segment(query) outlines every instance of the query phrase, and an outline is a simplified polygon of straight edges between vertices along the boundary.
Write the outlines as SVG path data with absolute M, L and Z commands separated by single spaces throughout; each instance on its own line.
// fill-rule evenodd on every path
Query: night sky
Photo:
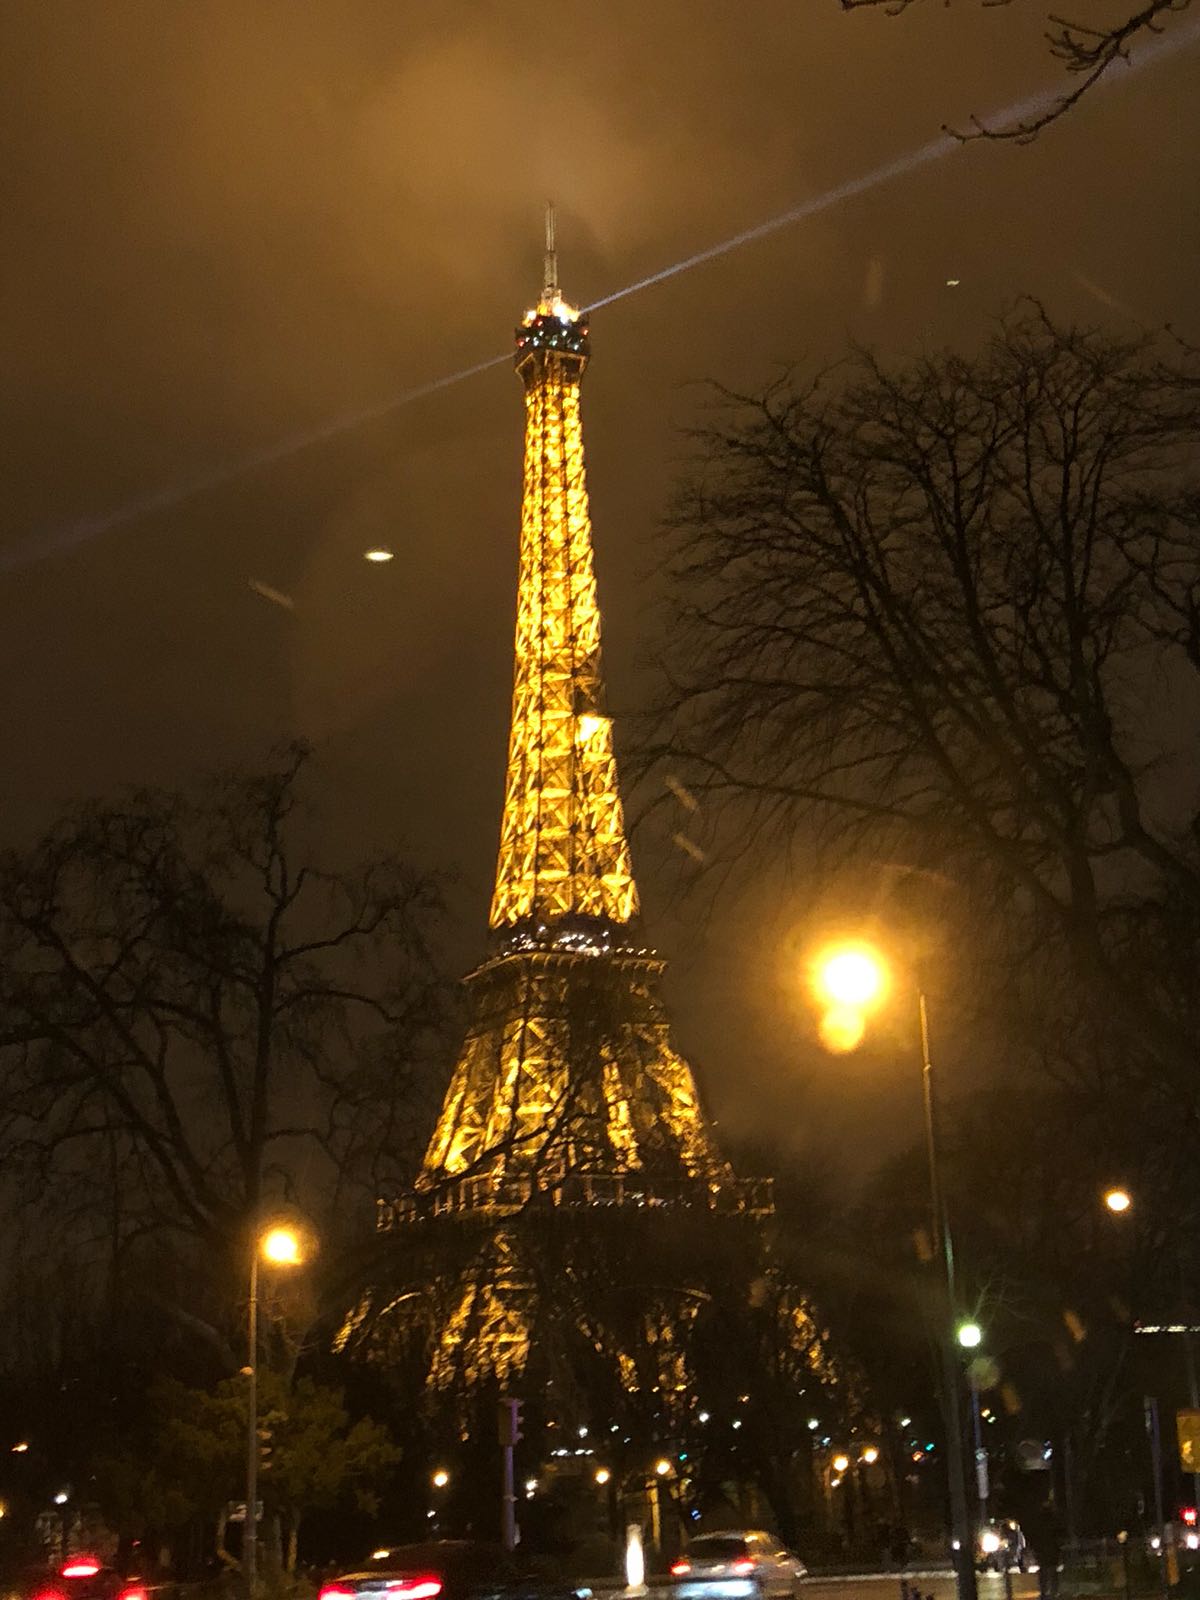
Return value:
M 160 509 L 80 538 L 81 526 L 175 486 L 219 477 L 240 461 L 509 349 L 513 323 L 537 295 L 543 198 L 557 199 L 563 292 L 585 304 L 922 145 L 952 123 L 1020 101 L 1056 82 L 1035 4 L 841 14 L 835 0 L 680 0 L 410 6 L 401 0 L 145 0 L 5 0 L 1 13 L 3 503 L 0 507 L 0 745 L 7 754 L 3 843 L 21 842 L 72 799 L 254 756 L 295 733 L 318 745 L 329 850 L 345 857 L 399 847 L 456 872 L 449 958 L 463 967 L 482 954 L 507 731 L 521 452 L 521 386 L 504 364 Z M 596 313 L 584 404 L 610 697 L 618 717 L 645 699 L 655 626 L 654 539 L 705 379 L 761 384 L 788 362 L 831 359 L 851 337 L 897 352 L 923 342 L 970 341 L 1019 293 L 1035 293 L 1057 317 L 1200 332 L 1195 285 L 1200 249 L 1200 38 L 1174 25 L 1174 52 L 1119 77 L 1031 147 L 974 144 Z M 675 900 L 661 844 L 648 834 L 634 849 L 652 939 L 672 959 L 676 1030 L 724 1127 L 748 1136 L 769 1128 L 802 1151 L 847 1131 L 854 1159 L 875 1155 L 918 1108 L 908 1077 L 814 1058 L 793 960 L 806 886 L 769 870 L 737 905 Z M 368 567 L 360 553 L 377 542 L 397 551 L 390 567 Z M 253 579 L 294 597 L 290 613 L 250 590 Z

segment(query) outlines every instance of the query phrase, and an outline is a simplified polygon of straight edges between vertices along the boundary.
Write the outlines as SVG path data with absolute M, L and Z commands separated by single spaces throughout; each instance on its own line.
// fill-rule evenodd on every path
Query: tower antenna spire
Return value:
M 547 200 L 545 207 L 545 235 L 544 278 L 542 298 L 544 304 L 548 309 L 560 298 L 555 231 L 555 206 L 553 200 Z

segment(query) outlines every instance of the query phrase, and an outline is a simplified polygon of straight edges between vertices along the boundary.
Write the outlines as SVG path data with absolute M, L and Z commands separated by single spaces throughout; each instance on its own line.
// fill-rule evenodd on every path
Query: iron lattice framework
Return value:
M 565 1208 L 673 1206 L 738 1212 L 770 1209 L 766 1185 L 739 1183 L 714 1147 L 687 1063 L 674 1051 L 658 989 L 663 966 L 637 932 L 638 900 L 624 822 L 601 668 L 601 642 L 580 411 L 580 382 L 589 357 L 587 321 L 559 292 L 550 212 L 543 294 L 516 332 L 515 367 L 525 386 L 525 455 L 512 721 L 496 882 L 489 918 L 496 951 L 468 980 L 473 1017 L 413 1194 L 379 1204 L 383 1229 L 453 1213 L 478 1226 L 498 1218 L 440 1321 L 432 1382 L 448 1388 L 467 1371 L 506 1378 L 526 1360 L 534 1270 L 509 1219 L 537 1204 Z

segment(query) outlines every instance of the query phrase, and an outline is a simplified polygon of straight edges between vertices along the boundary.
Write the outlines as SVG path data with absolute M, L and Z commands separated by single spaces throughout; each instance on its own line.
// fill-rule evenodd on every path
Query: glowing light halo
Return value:
M 270 465 L 385 416 L 406 405 L 510 361 L 512 352 L 505 351 L 350 415 L 336 418 L 179 483 L 150 491 L 113 510 L 36 533 L 0 553 L 0 573 L 17 570 L 73 548 L 113 530 L 183 503 L 198 495 L 219 488 L 254 469 Z M 754 227 L 749 228 L 580 308 L 584 313 L 603 307 L 772 234 L 964 147 L 946 133 L 863 176 L 843 182 Z M 1107 73 L 1094 87 L 1093 94 L 1200 42 L 1200 24 L 1182 27 L 1141 47 L 1119 77 Z M 1063 98 L 1060 92 L 1048 90 L 981 120 L 987 125 L 1000 126 L 1031 120 Z

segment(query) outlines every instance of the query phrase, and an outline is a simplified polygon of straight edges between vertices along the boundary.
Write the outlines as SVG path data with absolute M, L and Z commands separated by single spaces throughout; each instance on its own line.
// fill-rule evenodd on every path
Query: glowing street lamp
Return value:
M 824 999 L 834 1006 L 866 1012 L 877 1008 L 885 998 L 888 986 L 888 971 L 881 955 L 866 943 L 852 942 L 832 946 L 822 953 L 816 964 L 816 984 Z
M 959 1345 L 965 1349 L 977 1349 L 982 1342 L 983 1334 L 978 1324 L 968 1321 L 959 1325 L 956 1335 Z
M 260 1251 L 262 1258 L 273 1265 L 299 1265 L 302 1260 L 302 1241 L 296 1229 L 279 1225 L 268 1230 L 261 1236 Z
M 872 1465 L 879 1459 L 879 1449 L 873 1446 L 868 1446 L 862 1452 L 860 1458 L 861 1462 L 867 1465 Z
M 663 1477 L 667 1476 L 671 1471 L 671 1462 L 665 1458 L 660 1458 L 655 1465 L 655 1471 L 658 1476 Z
M 1105 1205 L 1109 1211 L 1115 1214 L 1123 1214 L 1129 1211 L 1132 1205 L 1132 1198 L 1128 1190 L 1122 1186 L 1115 1185 L 1106 1190 L 1103 1197 Z
M 932 1240 L 944 1274 L 945 1310 L 941 1345 L 954 1566 L 958 1600 L 977 1600 L 971 1524 L 960 1423 L 961 1383 L 955 1340 L 969 1348 L 955 1325 L 956 1294 L 953 1247 L 943 1191 L 937 1145 L 933 1069 L 930 1051 L 927 997 L 919 983 L 915 984 L 918 1018 L 926 1150 L 929 1175 Z M 890 964 L 881 951 L 865 940 L 848 939 L 819 950 L 809 969 L 812 987 L 824 1010 L 820 1025 L 821 1039 L 830 1050 L 842 1053 L 855 1049 L 864 1036 L 867 1016 L 883 1004 L 892 985 Z
M 271 1267 L 296 1267 L 304 1260 L 304 1237 L 292 1226 L 274 1225 L 256 1232 L 251 1253 L 248 1318 L 248 1364 L 245 1370 L 248 1380 L 248 1422 L 246 1468 L 246 1510 L 243 1537 L 243 1568 L 248 1600 L 253 1600 L 256 1584 L 257 1554 L 257 1486 L 259 1450 L 257 1384 L 258 1335 L 258 1287 L 260 1260 Z
M 599 1467 L 594 1474 L 594 1481 L 601 1486 L 607 1485 L 610 1480 L 611 1476 L 610 1470 L 604 1467 Z
M 450 1474 L 444 1469 L 439 1469 L 432 1474 L 432 1483 L 435 1488 L 442 1489 L 448 1485 L 450 1480 Z
M 848 1469 L 850 1465 L 850 1461 L 848 1456 L 844 1454 L 839 1454 L 833 1458 L 831 1465 L 836 1472 L 843 1475 Z

